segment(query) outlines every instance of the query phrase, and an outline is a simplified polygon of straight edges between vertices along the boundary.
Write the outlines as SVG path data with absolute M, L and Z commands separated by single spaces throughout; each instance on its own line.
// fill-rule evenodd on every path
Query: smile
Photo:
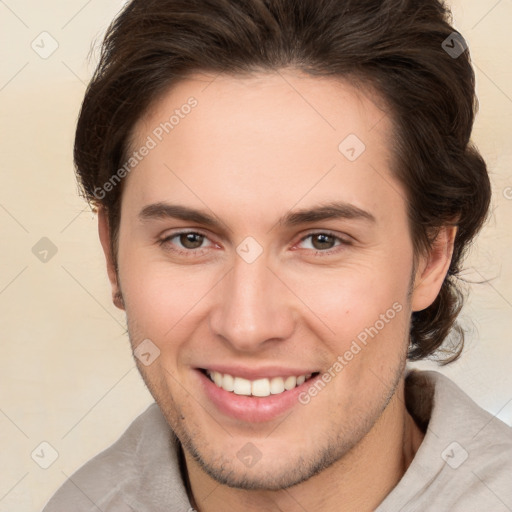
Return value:
M 295 407 L 303 407 L 299 400 L 299 395 L 306 388 L 314 384 L 321 376 L 320 372 L 305 367 L 292 369 L 285 366 L 264 367 L 255 368 L 228 366 L 220 364 L 214 368 L 196 367 L 193 373 L 196 377 L 199 388 L 204 393 L 206 408 L 212 407 L 223 416 L 237 421 L 237 429 L 244 422 L 252 424 L 276 420 L 282 417 Z M 208 409 L 211 415 L 214 410 Z
M 295 376 L 264 378 L 254 380 L 250 380 L 240 377 L 209 370 L 205 370 L 205 373 L 216 386 L 224 390 L 238 395 L 260 397 L 267 397 L 271 395 L 277 395 L 293 389 L 301 385 L 312 377 L 318 374 L 317 373 Z

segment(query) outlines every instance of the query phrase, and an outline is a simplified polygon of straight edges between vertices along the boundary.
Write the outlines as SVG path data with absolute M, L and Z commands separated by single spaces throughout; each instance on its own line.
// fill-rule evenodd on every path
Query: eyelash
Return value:
M 159 245 L 170 251 L 186 257 L 197 257 L 201 256 L 200 251 L 207 249 L 208 248 L 186 249 L 181 249 L 169 248 L 171 240 L 182 235 L 191 234 L 203 236 L 207 239 L 207 235 L 198 231 L 181 231 L 172 234 L 158 241 Z M 307 239 L 316 235 L 326 235 L 341 243 L 331 249 L 325 250 L 313 250 L 315 256 L 330 256 L 340 251 L 342 247 L 352 245 L 349 241 L 340 237 L 329 231 L 318 231 L 309 233 L 300 239 L 299 243 L 304 241 Z

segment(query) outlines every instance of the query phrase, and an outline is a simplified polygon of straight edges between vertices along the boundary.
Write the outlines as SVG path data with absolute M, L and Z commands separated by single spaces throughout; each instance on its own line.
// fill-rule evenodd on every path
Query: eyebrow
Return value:
M 331 202 L 304 209 L 288 212 L 279 219 L 277 223 L 286 227 L 332 219 L 350 219 L 361 220 L 372 223 L 376 223 L 376 219 L 374 215 L 369 212 L 349 203 L 339 202 Z M 139 214 L 139 219 L 143 221 L 172 218 L 193 222 L 214 228 L 220 229 L 223 223 L 216 218 L 205 211 L 192 208 L 181 205 L 158 202 L 144 207 Z

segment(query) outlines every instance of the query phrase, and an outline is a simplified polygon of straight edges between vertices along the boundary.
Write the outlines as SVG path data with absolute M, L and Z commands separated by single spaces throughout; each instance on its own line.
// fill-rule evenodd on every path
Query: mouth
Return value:
M 204 369 L 199 370 L 205 375 L 218 387 L 226 391 L 240 396 L 267 397 L 271 395 L 279 395 L 300 386 L 311 379 L 317 376 L 319 372 L 310 373 L 305 375 L 262 378 L 252 380 L 212 370 Z
M 272 372 L 273 376 L 263 377 L 264 372 L 259 372 L 249 379 L 252 372 L 244 371 L 244 377 L 211 369 L 196 368 L 194 372 L 198 379 L 198 387 L 203 391 L 206 401 L 210 403 L 218 413 L 228 421 L 236 420 L 236 425 L 240 426 L 244 423 L 251 424 L 260 423 L 278 420 L 295 408 L 299 407 L 299 411 L 307 410 L 299 400 L 300 394 L 322 377 L 319 372 L 305 373 L 294 375 L 282 375 Z

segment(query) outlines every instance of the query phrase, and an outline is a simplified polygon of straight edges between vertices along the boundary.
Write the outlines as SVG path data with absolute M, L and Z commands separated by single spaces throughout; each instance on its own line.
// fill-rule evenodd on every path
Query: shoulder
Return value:
M 112 445 L 89 461 L 74 473 L 61 487 L 46 505 L 43 512 L 61 512 L 65 510 L 73 510 L 77 512 L 91 512 L 101 510 L 105 512 L 137 512 L 169 510 L 169 504 L 177 503 L 175 510 L 188 511 L 188 502 L 181 478 L 177 454 L 177 440 L 155 402 L 136 418 L 120 438 Z
M 414 370 L 408 373 L 406 380 L 406 399 L 407 407 L 418 423 L 425 431 L 425 437 L 406 473 L 378 510 L 382 512 L 403 507 L 408 510 L 428 511 L 447 510 L 470 512 L 484 510 L 502 511 L 512 510 L 512 428 L 479 406 L 454 382 L 439 372 Z
M 508 451 L 512 450 L 512 428 L 492 414 L 481 407 L 472 399 L 453 381 L 439 372 L 431 371 L 409 373 L 408 377 L 413 383 L 421 385 L 427 381 L 431 383 L 434 390 L 432 397 L 432 406 L 428 428 L 433 433 L 438 430 L 441 437 L 447 437 L 465 444 L 472 452 L 474 457 L 492 458 L 494 451 L 498 453 L 503 450 Z
M 440 439 L 446 445 L 441 453 L 441 457 L 444 463 L 443 470 L 439 476 L 440 484 L 451 497 L 458 510 L 465 506 L 468 511 L 477 505 L 494 510 L 510 510 L 512 506 L 512 428 L 478 405 L 451 380 L 437 372 L 429 372 L 436 381 L 438 390 L 435 396 L 433 420 L 431 426 L 432 432 L 439 431 Z

